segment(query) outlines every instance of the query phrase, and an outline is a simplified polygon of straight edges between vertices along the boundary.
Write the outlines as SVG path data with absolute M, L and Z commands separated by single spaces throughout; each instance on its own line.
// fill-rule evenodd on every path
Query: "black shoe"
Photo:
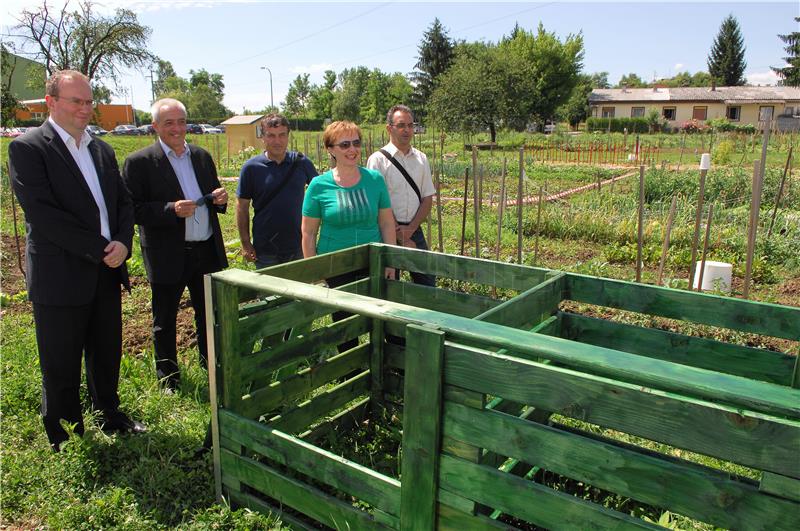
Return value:
M 115 432 L 124 433 L 131 433 L 135 434 L 147 432 L 147 426 L 140 422 L 130 418 L 122 412 L 117 412 L 114 414 L 105 416 L 101 427 L 102 431 L 107 434 Z

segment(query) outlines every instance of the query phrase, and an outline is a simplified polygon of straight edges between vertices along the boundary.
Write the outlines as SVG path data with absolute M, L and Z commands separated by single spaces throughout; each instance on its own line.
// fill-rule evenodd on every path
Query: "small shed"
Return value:
M 228 145 L 228 153 L 233 154 L 248 147 L 254 148 L 258 150 L 262 148 L 262 143 L 261 141 L 262 133 L 260 121 L 264 115 L 238 115 L 230 118 L 221 123 L 225 128 Z

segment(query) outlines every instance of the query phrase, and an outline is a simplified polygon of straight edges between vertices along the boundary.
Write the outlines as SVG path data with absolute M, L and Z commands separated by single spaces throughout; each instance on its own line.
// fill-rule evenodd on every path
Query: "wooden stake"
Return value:
M 480 259 L 480 240 L 479 223 L 480 211 L 477 166 L 477 148 L 473 143 L 472 150 L 473 174 L 473 196 L 474 194 L 473 209 L 474 221 L 475 257 Z
M 699 237 L 700 227 L 704 197 L 704 192 L 707 170 L 701 170 L 698 196 L 695 219 L 695 224 L 692 243 L 689 282 L 689 289 L 692 289 L 694 279 L 696 266 L 697 250 L 699 242 Z
M 460 243 L 460 254 L 464 257 L 465 245 L 465 238 L 466 216 L 468 196 L 469 168 L 465 168 L 464 189 L 464 194 L 462 214 L 461 240 Z
M 500 257 L 502 230 L 502 224 L 504 216 L 505 198 L 505 184 L 507 168 L 507 160 L 504 156 L 501 176 L 500 191 L 498 203 L 498 218 L 497 241 L 495 259 L 499 262 Z
M 438 239 L 438 252 L 444 252 L 443 243 L 442 213 L 441 196 L 441 182 L 440 173 L 441 169 L 434 171 L 436 191 L 436 207 L 437 217 Z
M 541 216 L 543 205 L 544 188 L 540 186 L 537 209 L 537 216 L 535 232 L 534 250 L 533 265 L 535 266 L 538 262 L 538 253 L 540 230 L 540 226 Z
M 751 201 L 751 208 L 748 235 L 748 243 L 746 259 L 746 269 L 743 296 L 745 299 L 749 298 L 749 290 L 752 274 L 752 265 L 757 233 L 757 227 L 760 207 L 761 187 L 761 174 L 759 161 L 754 161 L 753 185 Z
M 698 286 L 697 291 L 702 293 L 702 287 L 705 267 L 710 235 L 714 204 L 713 202 L 709 204 L 709 211 L 708 215 L 703 249 L 701 261 L 701 266 L 698 278 Z
M 786 181 L 792 158 L 793 146 L 790 146 L 785 167 L 780 184 L 769 226 L 767 237 L 770 238 L 779 205 L 782 198 Z
M 640 165 L 639 180 L 639 194 L 638 217 L 637 250 L 636 278 L 636 282 L 641 282 L 642 264 L 642 247 L 643 233 L 644 211 L 644 185 L 645 169 L 644 165 Z
M 656 285 L 662 285 L 663 273 L 664 267 L 669 246 L 672 226 L 675 216 L 677 201 L 677 195 L 673 196 L 667 223 L 662 247 L 662 251 L 658 269 Z
M 518 238 L 517 245 L 517 263 L 522 264 L 522 219 L 523 197 L 523 190 L 524 168 L 523 151 L 520 149 L 519 162 L 519 175 L 517 195 L 517 234 Z
M 680 171 L 680 168 L 683 156 L 684 149 L 685 145 L 686 133 L 684 130 L 681 141 L 681 146 L 679 159 L 677 167 L 677 171 Z

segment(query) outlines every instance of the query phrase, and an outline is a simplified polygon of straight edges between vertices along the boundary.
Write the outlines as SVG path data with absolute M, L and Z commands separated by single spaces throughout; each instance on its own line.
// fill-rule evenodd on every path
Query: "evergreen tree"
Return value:
M 787 45 L 783 48 L 789 54 L 785 59 L 787 66 L 780 68 L 772 67 L 772 69 L 781 79 L 782 85 L 795 86 L 800 86 L 800 32 L 796 31 L 789 34 L 777 36 Z M 800 17 L 795 17 L 794 20 L 800 23 Z
M 437 17 L 424 34 L 418 49 L 418 61 L 415 66 L 415 71 L 410 74 L 411 81 L 415 86 L 412 102 L 419 120 L 425 115 L 427 106 L 438 79 L 452 64 L 454 57 L 454 43 Z
M 746 67 L 746 62 L 744 58 L 745 49 L 739 25 L 733 15 L 729 15 L 721 24 L 718 35 L 715 39 L 707 61 L 709 72 L 718 82 L 725 86 L 740 86 L 745 84 L 744 72 Z

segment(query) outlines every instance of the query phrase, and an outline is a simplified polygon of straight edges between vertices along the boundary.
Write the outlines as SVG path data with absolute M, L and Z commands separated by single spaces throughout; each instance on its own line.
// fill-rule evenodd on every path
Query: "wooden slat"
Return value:
M 362 529 L 366 531 L 377 529 L 391 529 L 376 521 L 373 517 L 327 494 L 296 479 L 286 476 L 275 470 L 247 457 L 237 456 L 227 451 L 222 451 L 223 476 L 231 476 L 272 498 L 295 509 L 328 526 L 352 529 Z
M 763 472 L 759 487 L 759 491 L 783 498 L 800 502 L 800 479 L 791 478 L 768 472 Z M 800 504 L 795 504 L 793 516 L 795 518 L 793 526 L 786 529 L 796 529 L 800 528 Z
M 222 386 L 221 393 L 218 393 L 219 402 L 218 406 L 227 408 L 233 411 L 239 411 L 242 398 L 240 393 L 242 382 L 240 364 L 241 357 L 239 348 L 240 342 L 240 329 L 237 325 L 238 317 L 238 288 L 234 286 L 212 279 L 213 298 L 216 309 L 215 321 L 216 325 L 215 342 L 215 349 L 217 365 L 221 368 L 221 377 Z
M 369 244 L 357 247 L 320 255 L 310 258 L 270 267 L 259 270 L 258 273 L 300 282 L 311 283 L 334 276 L 349 272 L 367 269 L 369 265 L 368 260 Z M 256 292 L 248 290 L 242 290 L 239 301 L 246 301 L 258 296 Z
M 392 248 L 390 252 L 386 254 L 386 265 L 408 271 L 414 271 L 434 275 L 439 277 L 493 286 L 500 288 L 523 291 L 542 281 L 549 270 L 514 264 L 510 264 L 481 259 L 430 252 L 407 248 Z
M 366 502 L 394 516 L 400 516 L 400 482 L 349 460 L 317 447 L 310 443 L 252 421 L 227 413 L 221 413 L 222 428 L 232 438 L 248 448 L 282 465 L 287 466 L 318 481 Z
M 276 507 L 252 495 L 233 490 L 229 490 L 228 496 L 234 507 L 245 507 L 251 510 L 259 512 L 266 515 L 271 515 L 280 518 L 281 529 L 287 527 L 293 530 L 312 531 L 316 526 L 302 520 L 278 507 Z
M 360 423 L 366 418 L 370 404 L 370 398 L 365 398 L 351 406 L 311 429 L 299 434 L 298 438 L 313 443 L 329 433 L 333 431 L 343 432 L 352 429 Z
M 385 371 L 384 358 L 385 330 L 383 320 L 372 318 L 369 342 L 371 346 L 369 365 L 370 375 L 370 393 L 371 411 L 374 417 L 377 418 L 383 405 L 384 383 L 384 375 Z M 384 261 L 385 247 L 370 246 L 369 250 L 370 278 L 369 296 L 374 299 L 385 299 L 386 286 Z
M 504 524 L 491 519 L 484 515 L 475 515 L 467 513 L 451 507 L 441 502 L 438 507 L 438 529 L 442 531 L 463 531 L 467 530 L 474 531 L 504 530 L 509 531 L 517 530 L 517 527 Z M 440 489 L 440 492 L 447 492 Z
M 312 331 L 301 338 L 296 338 L 243 358 L 240 363 L 245 385 L 254 381 L 263 383 L 268 380 L 272 372 L 287 364 L 306 359 L 310 357 L 324 349 L 369 332 L 370 322 L 367 318 L 360 316 L 352 316 L 340 321 L 333 323 Z
M 363 344 L 353 349 L 325 360 L 318 364 L 302 370 L 295 375 L 278 382 L 274 382 L 266 387 L 255 390 L 243 397 L 240 414 L 248 418 L 257 418 L 261 415 L 271 411 L 278 407 L 287 405 L 292 401 L 309 393 L 357 369 L 364 370 L 368 362 L 370 344 Z
M 442 393 L 442 372 L 444 333 L 437 330 L 409 324 L 406 348 L 406 373 L 415 375 L 413 380 L 406 379 L 404 396 L 403 453 L 402 466 L 401 529 L 407 531 L 434 529 L 436 521 L 436 495 L 438 488 L 438 464 L 440 437 Z
M 800 340 L 800 308 L 743 300 L 729 297 L 698 293 L 655 286 L 650 286 L 609 279 L 603 279 L 568 273 L 565 297 L 571 300 L 698 323 L 793 340 Z
M 474 319 L 491 323 L 498 324 L 514 328 L 529 329 L 548 318 L 558 310 L 558 306 L 562 299 L 562 293 L 565 283 L 565 275 L 561 273 L 548 279 L 498 306 L 479 315 Z
M 271 420 L 269 424 L 272 428 L 289 433 L 295 433 L 308 426 L 313 422 L 323 416 L 329 414 L 353 400 L 363 395 L 368 391 L 369 377 L 369 371 L 365 371 L 341 384 L 324 392 Z
M 782 385 L 789 385 L 796 356 L 760 349 L 737 345 L 655 329 L 646 328 L 568 313 L 562 313 L 561 337 L 582 342 L 682 364 Z
M 440 481 L 443 488 L 460 494 L 481 503 L 521 519 L 549 529 L 660 529 L 660 527 L 555 490 L 514 476 L 449 455 L 442 455 L 440 465 L 441 470 Z
M 452 291 L 441 288 L 436 288 L 415 284 L 410 282 L 387 280 L 386 285 L 386 300 L 414 306 L 471 318 L 500 304 L 500 301 L 484 296 Z
M 745 410 L 660 392 L 643 387 L 535 362 L 453 345 L 448 342 L 446 346 L 445 383 L 523 403 L 599 425 L 737 463 L 794 477 L 800 477 L 800 460 L 796 459 L 800 441 L 800 421 L 758 414 Z M 778 387 L 761 382 L 761 386 Z
M 617 446 L 609 441 L 599 441 L 488 410 L 476 410 L 454 403 L 446 402 L 442 429 L 447 436 L 480 446 L 588 484 L 659 507 L 725 528 L 800 529 L 800 505 L 760 494 L 755 486 L 731 479 L 729 474 L 690 463 L 660 458 Z

